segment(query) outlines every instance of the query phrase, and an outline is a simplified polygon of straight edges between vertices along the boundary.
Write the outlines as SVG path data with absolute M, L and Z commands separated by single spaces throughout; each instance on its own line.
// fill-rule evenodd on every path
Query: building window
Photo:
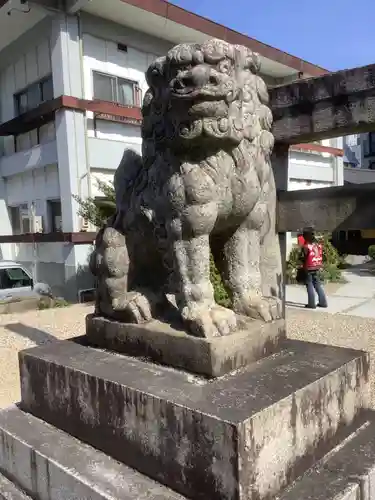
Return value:
M 23 134 L 15 135 L 14 138 L 14 153 L 15 153 L 27 150 L 41 144 L 45 144 L 56 139 L 55 122 L 49 122 L 36 129 L 30 131 Z
M 375 132 L 370 132 L 368 138 L 368 146 L 369 156 L 375 155 Z
M 31 225 L 30 216 L 27 203 L 19 206 L 10 207 L 10 215 L 13 235 L 23 234 L 31 233 Z
M 139 107 L 141 103 L 140 89 L 137 83 L 118 77 L 94 71 L 93 75 L 94 99 L 117 103 L 118 104 L 126 106 L 134 106 Z
M 53 84 L 52 75 L 51 75 L 37 82 L 30 85 L 22 91 L 14 95 L 16 115 L 20 115 L 36 107 L 45 101 L 53 99 Z
M 32 280 L 21 267 L 15 267 L 13 268 L 0 269 L 0 289 L 9 289 L 25 287 L 32 287 Z
M 62 220 L 61 201 L 59 200 L 50 200 L 47 202 L 49 218 L 49 223 L 50 231 L 53 232 L 57 232 L 62 231 Z

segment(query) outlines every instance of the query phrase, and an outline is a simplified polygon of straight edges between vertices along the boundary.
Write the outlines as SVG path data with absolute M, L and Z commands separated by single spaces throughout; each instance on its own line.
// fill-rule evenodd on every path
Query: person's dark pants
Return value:
M 319 274 L 318 270 L 311 270 L 306 272 L 306 286 L 308 297 L 308 303 L 307 308 L 316 308 L 315 295 L 315 291 L 318 296 L 318 306 L 325 308 L 327 307 L 327 301 L 325 293 L 320 281 Z

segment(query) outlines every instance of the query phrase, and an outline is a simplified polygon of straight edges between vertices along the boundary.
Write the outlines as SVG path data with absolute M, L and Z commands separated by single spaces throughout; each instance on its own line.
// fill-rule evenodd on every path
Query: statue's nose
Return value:
M 216 83 L 210 75 L 210 71 L 208 66 L 204 65 L 199 65 L 194 67 L 190 70 L 186 72 L 179 78 L 180 82 L 179 83 L 180 87 L 191 88 L 198 88 L 203 87 L 209 83 Z
M 194 67 L 193 67 L 191 71 L 190 70 L 191 75 L 191 79 L 194 86 L 197 87 L 202 87 L 206 85 L 209 81 L 209 68 L 205 65 L 199 65 Z

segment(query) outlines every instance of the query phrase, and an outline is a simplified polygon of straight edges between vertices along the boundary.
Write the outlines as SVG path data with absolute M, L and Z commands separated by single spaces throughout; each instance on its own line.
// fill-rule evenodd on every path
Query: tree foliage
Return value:
M 116 210 L 115 191 L 113 183 L 107 183 L 97 178 L 97 185 L 98 189 L 103 195 L 101 199 L 96 199 L 92 197 L 85 199 L 75 195 L 72 196 L 79 203 L 79 209 L 78 214 L 96 227 L 99 228 L 106 222 L 108 218 L 114 214 Z

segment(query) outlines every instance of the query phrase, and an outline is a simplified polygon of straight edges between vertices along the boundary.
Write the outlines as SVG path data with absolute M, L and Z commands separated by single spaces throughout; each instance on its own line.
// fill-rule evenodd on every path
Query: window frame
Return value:
M 10 205 L 9 207 L 11 218 L 12 234 L 14 235 L 31 234 L 31 218 L 30 209 L 27 203 L 23 203 L 18 205 Z M 23 221 L 27 219 L 28 220 L 30 231 L 27 233 L 23 232 Z M 19 227 L 15 228 L 13 223 L 16 218 L 18 219 L 18 226 Z M 18 212 L 14 212 L 15 209 Z
M 375 156 L 375 132 L 369 132 L 368 135 L 368 150 L 365 152 L 364 156 L 367 157 Z
M 93 68 L 92 73 L 92 82 L 93 100 L 98 100 L 113 103 L 120 106 L 129 107 L 141 107 L 141 90 L 139 82 L 126 78 L 113 74 L 95 70 Z M 95 75 L 99 75 L 107 78 L 114 81 L 115 95 L 116 100 L 107 101 L 96 97 L 95 94 Z M 133 94 L 133 103 L 129 105 L 130 104 L 121 104 L 119 97 L 119 81 L 126 83 L 132 86 Z
M 4 277 L 0 276 L 0 291 L 6 290 L 10 290 L 26 288 L 32 288 L 33 286 L 33 280 L 29 273 L 22 267 L 21 266 L 13 265 L 14 266 L 5 267 L 1 267 L 0 270 L 0 274 L 4 273 L 2 274 L 8 275 L 8 281 L 12 281 L 7 271 L 10 270 L 16 269 L 22 271 L 22 272 L 25 276 L 22 280 L 23 283 L 26 279 L 29 281 L 29 284 L 24 285 L 24 284 L 20 286 L 6 287 L 3 288 L 3 278 Z
M 37 107 L 44 102 L 53 99 L 53 77 L 51 72 L 50 74 L 28 85 L 21 90 L 16 92 L 13 96 L 14 100 L 15 110 L 15 117 L 19 116 Z M 31 88 L 38 86 L 39 100 L 37 105 L 30 108 L 27 104 L 27 110 L 20 112 L 20 99 L 22 95 L 27 95 Z M 50 80 L 52 84 L 52 96 L 48 99 L 44 99 L 43 92 L 43 84 Z

